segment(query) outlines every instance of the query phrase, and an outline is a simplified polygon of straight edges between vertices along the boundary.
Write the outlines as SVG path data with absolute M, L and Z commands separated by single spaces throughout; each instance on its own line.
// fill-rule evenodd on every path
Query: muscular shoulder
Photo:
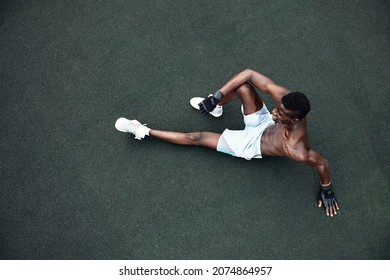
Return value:
M 303 162 L 307 161 L 309 157 L 309 150 L 301 143 L 295 145 L 291 145 L 288 143 L 286 143 L 286 155 L 291 159 L 296 161 Z
M 286 153 L 288 156 L 290 158 L 297 161 L 305 161 L 308 159 L 309 155 L 310 144 L 309 143 L 307 133 L 305 127 L 302 127 L 302 128 L 295 130 L 291 132 L 285 144 Z

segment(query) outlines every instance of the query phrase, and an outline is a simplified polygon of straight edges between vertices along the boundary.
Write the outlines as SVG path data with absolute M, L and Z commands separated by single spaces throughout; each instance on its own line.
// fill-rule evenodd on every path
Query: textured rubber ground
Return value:
M 389 89 L 389 4 L 384 1 L 146 1 L 115 0 L 111 1 L 9 1 L 0 2 L 0 49 L 1 53 L 0 90 L 0 214 L 0 258 L 6 259 L 389 259 L 390 198 L 389 179 Z M 341 207 L 340 214 L 331 220 L 315 205 L 319 181 L 313 169 L 282 158 L 270 158 L 248 161 L 231 157 L 205 148 L 177 146 L 149 138 L 137 142 L 131 135 L 117 132 L 113 123 L 121 116 L 147 123 L 149 127 L 178 131 L 207 131 L 222 132 L 225 128 L 236 129 L 243 127 L 239 103 L 225 105 L 222 118 L 203 117 L 187 103 L 192 96 L 205 96 L 221 87 L 231 76 L 246 68 L 258 70 L 287 88 L 305 92 L 313 103 L 308 122 L 312 147 L 329 160 L 335 191 Z M 268 108 L 273 108 L 271 100 L 265 97 Z

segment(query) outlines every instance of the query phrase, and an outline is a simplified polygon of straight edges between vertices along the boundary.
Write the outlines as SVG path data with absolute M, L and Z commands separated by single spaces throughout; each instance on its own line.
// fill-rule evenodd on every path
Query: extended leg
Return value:
M 211 148 L 216 150 L 218 143 L 221 134 L 209 132 L 196 132 L 186 133 L 151 129 L 142 124 L 136 120 L 129 120 L 125 118 L 121 117 L 116 121 L 115 126 L 116 129 L 122 132 L 132 133 L 136 139 L 141 140 L 147 135 L 162 140 L 172 143 L 176 144 L 185 145 L 197 145 Z
M 185 133 L 169 131 L 150 129 L 149 136 L 172 143 L 182 145 L 197 145 L 211 148 L 216 150 L 218 141 L 221 134 L 209 132 L 197 132 Z

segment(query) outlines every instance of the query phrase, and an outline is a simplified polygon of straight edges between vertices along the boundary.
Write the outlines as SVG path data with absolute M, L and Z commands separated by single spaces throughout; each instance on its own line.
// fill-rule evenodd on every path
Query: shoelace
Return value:
M 144 127 L 148 124 L 144 123 L 146 124 L 140 124 L 136 129 L 134 135 L 135 135 L 135 139 L 140 140 L 141 140 L 145 137 L 146 133 L 146 127 Z

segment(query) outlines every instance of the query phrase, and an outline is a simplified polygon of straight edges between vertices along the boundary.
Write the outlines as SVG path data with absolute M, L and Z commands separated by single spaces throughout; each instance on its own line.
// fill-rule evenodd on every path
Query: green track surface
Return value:
M 273 1 L 181 1 L 75 0 L 41 1 L 1 0 L 0 8 L 0 259 L 237 259 L 390 259 L 389 107 L 390 78 L 390 2 L 385 0 Z M 150 138 L 139 141 L 114 129 L 117 117 L 137 119 L 153 128 L 178 131 L 205 131 L 222 132 L 225 128 L 242 129 L 243 123 L 238 102 L 226 106 L 224 116 L 218 119 L 202 116 L 190 107 L 189 101 L 192 96 L 206 96 L 220 87 L 233 75 L 246 68 L 257 70 L 289 89 L 302 91 L 309 96 L 313 107 L 308 119 L 312 147 L 329 160 L 336 193 L 341 207 L 340 214 L 331 219 L 315 206 L 320 181 L 313 169 L 282 158 L 267 158 L 249 161 L 232 157 L 206 148 L 177 146 Z M 270 98 L 264 97 L 268 107 L 273 108 Z

